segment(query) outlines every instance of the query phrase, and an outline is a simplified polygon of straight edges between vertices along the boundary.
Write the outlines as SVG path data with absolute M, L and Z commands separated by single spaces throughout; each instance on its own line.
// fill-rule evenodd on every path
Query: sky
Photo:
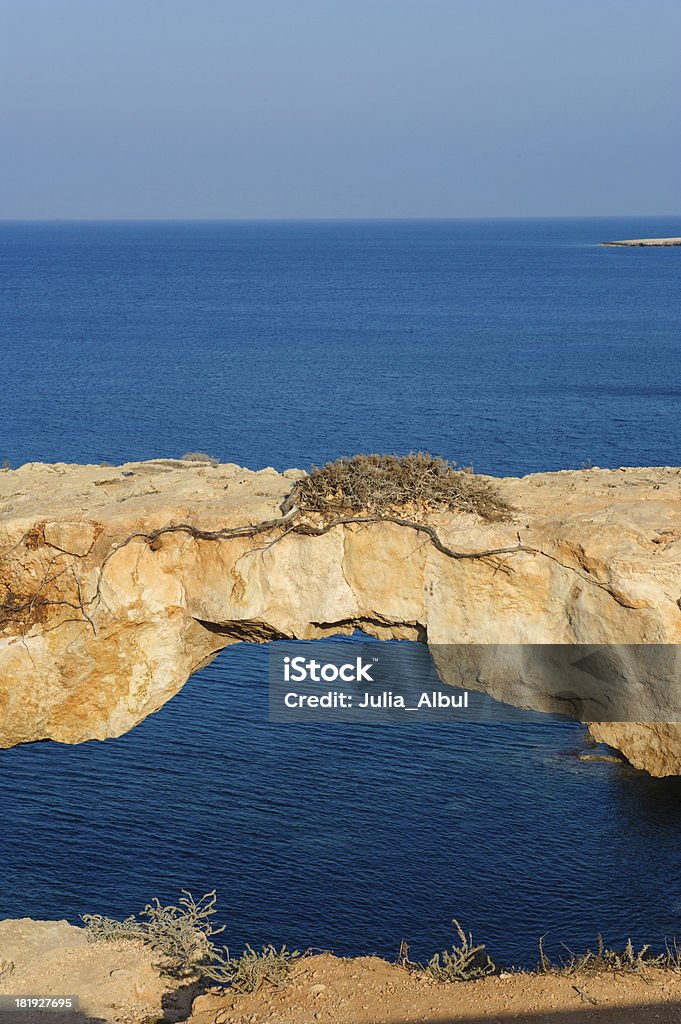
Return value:
M 675 214 L 681 212 L 681 0 L 0 0 L 0 218 L 317 218 L 567 216 Z

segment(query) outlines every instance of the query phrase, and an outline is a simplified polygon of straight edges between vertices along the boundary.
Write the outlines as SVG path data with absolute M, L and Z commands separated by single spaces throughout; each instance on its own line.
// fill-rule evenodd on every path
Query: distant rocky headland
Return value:
M 650 238 L 623 240 L 608 241 L 600 243 L 602 246 L 615 247 L 662 247 L 681 246 L 681 237 L 665 237 L 661 238 Z
M 508 515 L 484 516 L 474 509 L 442 511 L 428 506 L 404 508 L 399 515 L 337 515 L 331 518 L 296 506 L 295 489 L 307 475 L 301 471 L 249 470 L 236 465 L 197 461 L 157 460 L 114 467 L 32 463 L 0 474 L 0 746 L 50 739 L 70 743 L 120 736 L 157 710 L 180 690 L 188 678 L 230 643 L 290 638 L 313 639 L 360 629 L 375 637 L 420 640 L 432 645 L 554 644 L 681 645 L 681 469 L 675 467 L 569 471 L 499 479 L 474 477 L 482 494 L 487 483 Z M 593 736 L 621 750 L 632 764 L 655 775 L 681 774 L 681 725 L 637 720 L 590 725 Z M 543 711 L 567 710 L 548 698 L 526 664 L 491 660 L 465 683 L 506 702 Z M 624 661 L 621 674 L 635 706 L 646 709 L 646 685 Z M 456 669 L 434 657 L 442 679 L 460 684 Z M 677 686 L 674 668 L 665 684 Z

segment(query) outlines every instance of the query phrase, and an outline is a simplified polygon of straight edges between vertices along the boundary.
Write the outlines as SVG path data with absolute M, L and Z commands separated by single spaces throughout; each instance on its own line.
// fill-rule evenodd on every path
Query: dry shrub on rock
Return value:
M 214 467 L 219 465 L 219 460 L 208 454 L 197 451 L 186 452 L 181 458 L 180 461 L 185 462 L 191 462 L 206 463 Z
M 458 470 L 453 462 L 421 452 L 403 456 L 370 454 L 338 459 L 321 467 L 314 467 L 309 475 L 297 483 L 292 498 L 301 509 L 314 512 L 343 512 L 375 515 L 388 514 L 407 507 L 475 513 L 488 521 L 507 518 L 511 510 L 492 481 L 477 476 L 469 470 Z

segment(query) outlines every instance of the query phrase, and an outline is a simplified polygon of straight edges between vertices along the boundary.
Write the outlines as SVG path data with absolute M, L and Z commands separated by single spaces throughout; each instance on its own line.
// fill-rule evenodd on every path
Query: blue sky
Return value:
M 0 217 L 39 218 L 425 217 L 671 214 L 680 212 L 681 1 L 673 0 L 207 0 L 0 0 L 0 135 L 3 155 L 0 176 Z

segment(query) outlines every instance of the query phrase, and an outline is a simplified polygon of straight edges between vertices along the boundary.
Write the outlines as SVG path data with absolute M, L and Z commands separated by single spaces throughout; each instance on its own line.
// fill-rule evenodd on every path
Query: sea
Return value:
M 681 234 L 681 218 L 258 222 L 0 222 L 1 462 L 120 462 L 201 452 L 251 467 L 304 468 L 352 453 L 429 451 L 485 473 L 511 475 L 594 466 L 678 465 L 681 446 L 681 249 L 602 248 L 601 240 Z M 655 950 L 681 935 L 681 778 L 654 779 L 621 763 L 579 760 L 587 745 L 582 725 L 540 717 L 521 724 L 314 724 L 269 722 L 267 703 L 268 645 L 237 644 L 192 678 L 176 698 L 124 737 L 72 747 L 48 742 L 0 751 L 0 916 L 79 919 L 89 912 L 124 918 L 155 898 L 174 904 L 183 888 L 198 896 L 215 888 L 224 940 L 233 951 L 265 943 L 394 957 L 403 939 L 421 960 L 453 942 L 455 917 L 501 964 L 533 966 L 541 935 L 552 954 L 594 946 L 599 931 L 610 945 L 650 942 Z

